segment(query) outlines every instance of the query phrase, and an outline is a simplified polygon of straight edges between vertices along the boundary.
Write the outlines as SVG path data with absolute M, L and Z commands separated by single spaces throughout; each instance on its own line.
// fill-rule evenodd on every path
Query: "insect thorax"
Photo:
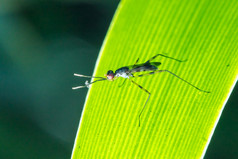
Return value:
M 128 67 L 123 67 L 118 69 L 115 71 L 115 76 L 119 77 L 128 78 L 133 75 L 131 74 Z

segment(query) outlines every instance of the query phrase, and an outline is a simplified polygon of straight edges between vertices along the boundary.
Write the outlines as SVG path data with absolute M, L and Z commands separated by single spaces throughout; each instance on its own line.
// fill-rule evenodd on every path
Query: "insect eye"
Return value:
M 107 75 L 114 74 L 112 70 L 109 70 L 107 73 Z
M 113 80 L 114 76 L 114 74 L 112 70 L 110 70 L 108 71 L 106 76 L 108 80 Z

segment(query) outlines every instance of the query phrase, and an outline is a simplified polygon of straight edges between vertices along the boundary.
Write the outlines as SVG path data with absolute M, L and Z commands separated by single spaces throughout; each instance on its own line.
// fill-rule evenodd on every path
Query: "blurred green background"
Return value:
M 73 73 L 79 73 L 88 75 L 92 74 L 97 57 L 108 28 L 119 1 L 99 0 L 54 0 L 50 1 L 44 0 L 1 0 L 0 3 L 0 159 L 26 159 L 30 158 L 59 159 L 63 159 L 70 158 L 87 90 L 88 89 L 84 89 L 72 91 L 71 87 L 83 84 L 85 80 L 73 76 Z M 238 87 L 236 86 L 225 108 L 208 149 L 205 158 L 215 158 L 213 159 L 226 158 L 232 159 L 238 158 L 238 153 L 237 149 L 238 145 L 238 120 L 237 116 L 238 112 Z

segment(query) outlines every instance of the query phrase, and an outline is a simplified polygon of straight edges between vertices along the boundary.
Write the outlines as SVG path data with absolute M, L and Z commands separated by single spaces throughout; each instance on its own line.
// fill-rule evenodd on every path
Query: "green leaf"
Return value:
M 172 75 L 166 72 L 133 79 L 150 92 L 151 96 L 141 116 L 141 127 L 137 126 L 139 121 L 138 116 L 149 95 L 128 80 L 120 87 L 124 80 L 120 78 L 112 82 L 106 81 L 93 84 L 89 91 L 80 123 L 72 155 L 72 159 L 83 158 L 197 158 L 202 158 L 204 155 L 222 111 L 237 80 L 238 70 L 238 33 L 237 29 L 238 23 L 238 0 L 232 0 L 227 1 L 219 0 L 137 0 L 122 0 L 113 19 L 99 56 L 94 73 L 95 76 L 103 76 L 109 70 L 115 70 L 123 66 L 133 65 L 139 57 L 139 63 L 143 63 L 155 55 L 161 53 L 174 58 L 183 60 L 187 59 L 187 62 L 179 62 L 163 57 L 158 57 L 153 61 L 162 62 L 160 70 L 167 69 L 201 89 L 211 91 L 211 93 L 205 93 L 198 90 Z

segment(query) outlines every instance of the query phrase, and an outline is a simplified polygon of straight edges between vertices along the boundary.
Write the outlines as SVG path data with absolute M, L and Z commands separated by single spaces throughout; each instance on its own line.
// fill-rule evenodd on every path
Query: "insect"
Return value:
M 152 74 L 166 72 L 170 74 L 188 84 L 198 90 L 205 93 L 210 93 L 210 91 L 206 91 L 199 88 L 187 81 L 177 75 L 173 73 L 168 70 L 160 70 L 159 71 L 158 66 L 161 65 L 161 62 L 150 62 L 153 60 L 157 57 L 160 56 L 177 61 L 178 62 L 184 62 L 187 60 L 180 60 L 161 54 L 157 54 L 144 63 L 141 64 L 137 64 L 139 60 L 139 57 L 134 64 L 135 65 L 125 66 L 120 68 L 115 71 L 115 73 L 111 70 L 109 70 L 105 76 L 106 77 L 85 76 L 87 75 L 78 74 L 74 73 L 74 76 L 82 77 L 87 78 L 93 78 L 98 79 L 92 82 L 90 82 L 86 81 L 84 86 L 80 86 L 74 87 L 71 89 L 76 89 L 88 87 L 88 89 L 91 84 L 101 81 L 105 81 L 105 80 L 109 81 L 113 81 L 117 79 L 119 77 L 125 78 L 123 85 L 126 80 L 127 79 L 137 86 L 142 90 L 148 94 L 148 97 L 146 101 L 139 114 L 139 126 L 140 128 L 141 120 L 141 116 L 150 98 L 151 94 L 148 90 L 144 88 L 133 80 L 132 79 L 137 77 L 141 77 L 149 75 L 154 75 Z M 143 73 L 139 75 L 136 75 L 134 74 L 139 72 Z M 151 72 L 146 72 L 149 71 Z

